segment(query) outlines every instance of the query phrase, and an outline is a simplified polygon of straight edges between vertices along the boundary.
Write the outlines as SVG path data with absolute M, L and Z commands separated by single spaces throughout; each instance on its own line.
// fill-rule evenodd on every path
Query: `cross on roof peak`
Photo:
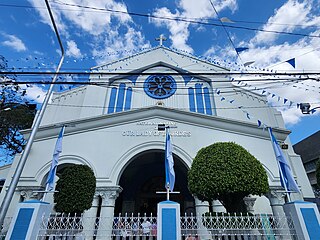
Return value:
M 154 40 L 159 41 L 159 46 L 162 46 L 163 45 L 163 41 L 167 40 L 166 36 L 165 38 L 163 34 L 160 34 L 160 36 Z

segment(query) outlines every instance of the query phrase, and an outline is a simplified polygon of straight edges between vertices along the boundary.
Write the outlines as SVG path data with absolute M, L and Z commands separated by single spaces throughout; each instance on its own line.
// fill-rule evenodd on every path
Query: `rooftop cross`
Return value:
M 160 34 L 160 36 L 154 40 L 159 41 L 159 46 L 162 46 L 163 45 L 163 41 L 167 40 L 167 38 L 165 38 L 163 34 Z

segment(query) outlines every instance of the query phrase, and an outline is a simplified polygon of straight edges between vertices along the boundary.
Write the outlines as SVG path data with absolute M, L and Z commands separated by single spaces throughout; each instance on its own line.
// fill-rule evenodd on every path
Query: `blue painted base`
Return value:
M 320 215 L 316 204 L 310 202 L 297 201 L 291 202 L 284 205 L 284 210 L 287 216 L 292 218 L 298 237 L 302 239 L 319 240 L 320 232 Z
M 36 239 L 39 231 L 40 226 L 42 222 L 42 218 L 44 215 L 47 216 L 49 215 L 52 208 L 51 204 L 37 200 L 28 201 L 19 203 L 17 210 L 13 218 L 7 234 L 5 240 L 32 240 Z
M 181 238 L 180 217 L 180 204 L 172 201 L 163 201 L 158 204 L 158 215 L 157 236 L 157 240 L 180 240 Z

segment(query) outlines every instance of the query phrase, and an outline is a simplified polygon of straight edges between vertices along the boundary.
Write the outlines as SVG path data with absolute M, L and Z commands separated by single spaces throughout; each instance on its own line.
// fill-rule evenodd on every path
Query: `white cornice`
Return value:
M 140 121 L 150 120 L 156 118 L 161 118 L 165 120 L 211 129 L 214 129 L 226 132 L 233 132 L 240 134 L 262 138 L 269 138 L 268 132 L 258 128 L 256 124 L 248 122 L 225 118 L 217 116 L 212 116 L 196 113 L 174 109 L 156 106 L 150 107 L 110 114 L 95 117 L 87 118 L 74 121 L 61 123 L 61 125 L 49 125 L 41 127 L 38 131 L 35 142 L 47 138 L 56 138 L 60 130 L 60 126 L 63 124 L 71 124 L 76 126 L 74 127 L 67 127 L 64 135 L 70 135 L 106 128 L 110 128 Z M 272 130 L 278 139 L 283 142 L 291 131 L 285 129 L 276 128 Z M 30 129 L 22 132 L 27 135 L 30 133 Z

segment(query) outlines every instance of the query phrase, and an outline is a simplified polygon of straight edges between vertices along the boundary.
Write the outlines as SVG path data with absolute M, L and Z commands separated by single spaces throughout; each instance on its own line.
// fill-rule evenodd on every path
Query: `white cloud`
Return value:
M 311 21 L 313 24 L 319 22 L 319 18 L 313 18 L 309 16 L 312 6 L 310 1 L 304 1 L 300 3 L 295 0 L 290 0 L 274 12 L 276 13 L 268 19 L 267 23 L 264 25 L 262 29 L 268 31 L 281 31 L 292 32 L 298 28 L 304 28 L 310 25 Z M 279 36 L 279 34 L 273 33 L 263 32 L 259 32 L 251 41 L 251 43 L 256 44 L 260 44 L 273 43 Z
M 1 43 L 2 45 L 10 47 L 19 52 L 28 50 L 27 49 L 27 48 L 21 39 L 20 40 L 17 36 L 3 33 L 1 34 L 8 40 L 6 40 Z
M 185 0 L 180 0 L 177 4 L 177 9 L 173 12 L 166 7 L 158 8 L 154 11 L 153 15 L 159 17 L 182 18 L 203 18 L 216 17 L 215 11 L 208 0 L 199 0 L 195 1 Z M 193 51 L 192 47 L 187 43 L 190 35 L 190 29 L 191 24 L 187 22 L 163 20 L 159 19 L 151 19 L 150 21 L 157 26 L 164 26 L 168 28 L 170 32 L 170 38 L 172 41 L 172 47 L 187 51 L 192 53 Z M 234 11 L 237 9 L 237 4 L 236 0 L 230 0 L 222 1 L 212 0 L 213 4 L 218 12 L 223 9 L 228 8 Z
M 153 19 L 154 23 L 158 26 L 166 26 L 169 30 L 171 34 L 169 38 L 170 38 L 172 42 L 172 46 L 176 48 L 190 52 L 193 52 L 193 50 L 188 44 L 187 46 L 187 41 L 190 33 L 189 32 L 188 27 L 190 24 L 186 22 L 176 21 L 168 21 L 157 19 Z M 176 12 L 175 14 L 171 13 L 169 9 L 167 8 L 159 8 L 161 9 L 157 9 L 154 15 L 160 17 L 167 17 L 172 18 L 181 17 L 182 13 Z
M 21 88 L 26 89 L 26 95 L 28 99 L 29 100 L 33 100 L 37 103 L 42 103 L 45 97 L 46 93 L 46 91 L 40 87 L 36 85 L 34 85 L 31 87 L 27 87 L 26 85 L 22 85 Z
M 132 20 L 129 14 L 113 13 L 107 11 L 93 10 L 88 9 L 74 6 L 70 6 L 56 3 L 51 3 L 54 16 L 57 25 L 60 31 L 64 32 L 64 35 L 68 35 L 68 28 L 73 27 L 68 24 L 70 22 L 76 27 L 85 31 L 90 34 L 94 35 L 98 35 L 108 30 L 113 19 L 118 20 L 121 24 L 125 24 L 132 21 Z M 113 0 L 95 0 L 94 2 L 89 0 L 70 0 L 66 3 L 73 5 L 78 5 L 90 7 L 91 6 L 95 8 L 102 9 L 106 9 L 127 12 L 126 4 L 122 3 L 118 3 Z M 43 21 L 47 24 L 52 25 L 47 12 L 41 9 L 38 11 Z M 40 7 L 39 5 L 45 7 L 44 1 L 41 3 L 37 0 L 27 0 L 34 6 Z
M 320 68 L 320 38 L 303 37 L 295 41 L 293 40 L 298 38 L 291 38 L 287 35 L 258 32 L 252 39 L 246 42 L 241 42 L 236 46 L 244 46 L 249 47 L 249 50 L 240 53 L 242 63 L 255 61 L 254 66 L 260 68 L 267 68 L 283 72 L 306 71 L 318 71 Z M 263 29 L 276 31 L 299 32 L 303 29 L 306 34 L 320 36 L 319 21 L 319 17 L 313 13 L 312 5 L 312 1 L 307 0 L 300 3 L 294 0 L 289 0 L 273 13 L 275 14 L 269 18 Z M 292 83 L 287 85 L 280 83 L 272 87 L 266 85 L 266 90 L 281 97 L 280 103 L 277 97 L 273 98 L 269 97 L 269 101 L 274 103 L 274 105 L 279 105 L 283 104 L 283 97 L 294 103 L 294 107 L 280 107 L 278 108 L 282 113 L 285 123 L 291 125 L 298 123 L 304 116 L 298 108 L 296 108 L 296 103 L 309 102 L 313 108 L 320 105 L 319 101 L 320 81 L 308 80 L 295 84 Z M 237 57 L 234 49 L 229 45 L 224 48 L 218 48 L 214 46 L 207 50 L 206 55 L 211 56 L 218 53 L 222 59 L 236 59 Z M 294 57 L 296 61 L 296 67 L 295 69 L 286 61 Z M 314 30 L 316 24 L 318 24 L 317 30 Z M 314 28 L 307 28 L 312 25 Z
M 78 48 L 76 43 L 75 42 L 71 40 L 72 41 L 67 41 L 67 46 L 66 55 L 69 56 L 77 58 L 81 58 L 82 56 L 80 49 Z
M 255 61 L 255 66 L 262 68 L 270 67 L 269 69 L 277 70 L 279 72 L 286 72 L 288 73 L 298 71 L 307 71 L 311 72 L 320 70 L 320 49 L 317 49 L 320 43 L 320 39 L 315 39 L 303 38 L 292 44 L 286 43 L 270 46 L 272 47 L 257 47 L 253 46 L 247 51 L 241 53 L 242 62 Z M 267 86 L 268 91 L 274 93 L 283 98 L 286 98 L 295 103 L 307 102 L 312 103 L 317 103 L 318 107 L 320 105 L 319 100 L 320 83 L 314 80 L 308 80 L 297 84 L 283 85 L 279 82 L 278 87 L 269 89 Z M 279 108 L 283 115 L 285 123 L 292 125 L 298 123 L 303 116 L 300 110 L 295 108 Z M 289 63 L 285 61 L 295 57 L 296 66 L 295 70 Z M 312 33 L 313 34 L 319 34 L 320 31 Z M 275 105 L 279 105 L 276 101 Z
M 67 42 L 68 48 L 67 52 L 70 56 L 79 57 L 84 54 L 79 50 L 74 41 L 70 40 L 70 33 L 83 37 L 92 40 L 89 42 L 84 43 L 93 49 L 89 50 L 96 56 L 100 55 L 107 51 L 112 52 L 119 50 L 136 49 L 150 45 L 145 39 L 143 34 L 133 22 L 130 14 L 114 13 L 107 11 L 91 10 L 87 8 L 81 8 L 73 6 L 69 6 L 52 2 L 52 9 L 56 23 L 60 33 L 69 40 Z M 74 5 L 78 5 L 91 7 L 102 9 L 106 9 L 127 12 L 127 8 L 125 3 L 114 0 L 97 0 L 93 1 L 87 0 L 69 0 L 64 2 Z M 52 27 L 47 11 L 37 8 L 42 20 L 42 21 Z M 45 8 L 44 2 L 36 0 L 27 0 L 32 4 L 38 7 L 42 5 Z
M 114 59 L 127 56 L 133 54 L 131 53 L 137 51 L 137 47 L 144 48 L 150 48 L 149 42 L 146 42 L 144 37 L 141 32 L 135 30 L 131 27 L 127 27 L 127 32 L 121 36 L 117 30 L 110 30 L 107 35 L 106 33 L 98 37 L 102 39 L 93 41 L 95 45 L 92 46 L 92 52 L 93 56 L 97 57 L 98 65 Z M 116 55 L 109 55 L 105 53 L 113 53 L 117 52 L 119 53 Z M 104 42 L 101 44 L 102 40 Z

